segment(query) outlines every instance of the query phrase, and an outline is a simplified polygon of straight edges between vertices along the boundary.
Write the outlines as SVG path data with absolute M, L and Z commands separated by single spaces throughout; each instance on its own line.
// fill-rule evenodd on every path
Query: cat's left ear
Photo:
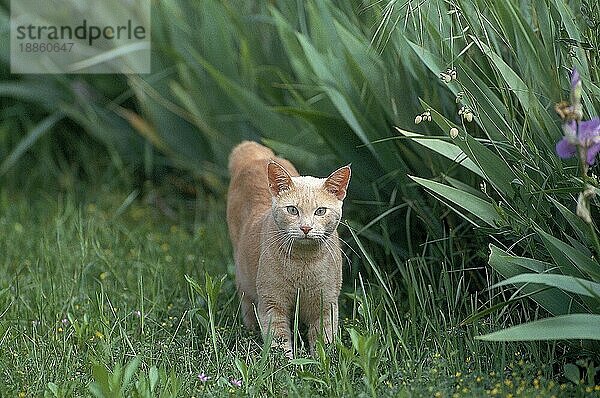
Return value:
M 339 200 L 343 200 L 346 196 L 347 190 L 351 175 L 350 163 L 349 165 L 340 168 L 335 171 L 328 177 L 324 183 L 324 188 L 329 192 L 335 195 Z
M 270 190 L 273 196 L 277 196 L 283 191 L 289 190 L 293 184 L 290 175 L 285 168 L 274 161 L 270 160 L 267 167 L 268 181 Z

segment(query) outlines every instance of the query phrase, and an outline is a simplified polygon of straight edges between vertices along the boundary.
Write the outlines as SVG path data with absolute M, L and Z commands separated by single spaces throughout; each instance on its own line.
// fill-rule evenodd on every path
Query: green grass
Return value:
M 598 302 L 576 282 L 598 283 L 598 225 L 585 224 L 574 212 L 583 181 L 575 160 L 558 160 L 554 145 L 563 133 L 553 105 L 569 96 L 567 71 L 576 66 L 583 78 L 585 119 L 600 112 L 598 41 L 600 25 L 593 1 L 546 0 L 537 2 L 476 0 L 375 2 L 326 0 L 251 2 L 239 0 L 191 2 L 163 0 L 153 10 L 153 74 L 144 76 L 9 75 L 7 51 L 0 51 L 0 387 L 0 396 L 103 396 L 304 395 L 429 396 L 476 395 L 583 395 L 594 392 L 600 350 L 588 341 L 521 343 L 483 342 L 475 337 L 502 330 L 502 336 L 529 339 L 538 335 L 536 320 L 555 315 L 555 338 L 562 336 L 564 314 L 598 320 Z M 342 326 L 338 342 L 314 357 L 288 362 L 281 353 L 263 349 L 262 339 L 241 328 L 223 209 L 227 153 L 242 139 L 261 140 L 310 175 L 352 162 L 353 178 L 341 233 L 349 245 L 341 304 Z M 161 184 L 171 184 L 195 197 L 194 201 L 177 195 Z M 0 23 L 8 25 L 8 3 L 0 6 Z M 472 122 L 457 114 L 464 105 L 474 113 Z M 433 120 L 414 124 L 415 117 L 428 110 Z M 598 198 L 589 202 L 593 220 L 598 220 Z M 456 79 L 444 82 L 439 75 L 455 69 Z M 160 181 L 158 189 L 139 182 Z M 112 182 L 94 186 L 81 180 Z M 231 386 L 230 378 L 243 381 L 240 387 Z M 201 372 L 211 377 L 204 383 L 197 378 Z M 598 188 L 598 180 L 590 175 L 588 183 Z
M 376 268 L 378 260 L 348 251 L 353 265 L 346 265 L 341 303 L 343 321 L 339 339 L 334 346 L 319 349 L 315 358 L 303 352 L 294 361 L 288 361 L 281 352 L 264 349 L 261 337 L 242 329 L 233 278 L 234 268 L 224 220 L 224 203 L 209 196 L 192 201 L 153 189 L 132 201 L 137 194 L 111 187 L 83 190 L 84 194 L 0 194 L 0 380 L 0 396 L 223 396 L 227 395 L 290 396 L 449 396 L 565 394 L 583 396 L 594 389 L 593 378 L 576 387 L 559 376 L 563 363 L 556 359 L 567 347 L 542 343 L 523 344 L 478 342 L 472 338 L 529 315 L 515 307 L 506 315 L 490 316 L 466 327 L 460 322 L 486 299 L 468 292 L 469 271 L 446 272 L 434 277 L 427 258 L 415 258 L 399 266 L 398 272 L 371 286 L 361 275 Z M 351 234 L 342 227 L 342 237 L 351 242 Z M 201 372 L 211 377 L 206 383 L 198 379 Z M 231 385 L 231 379 L 241 380 L 241 387 Z

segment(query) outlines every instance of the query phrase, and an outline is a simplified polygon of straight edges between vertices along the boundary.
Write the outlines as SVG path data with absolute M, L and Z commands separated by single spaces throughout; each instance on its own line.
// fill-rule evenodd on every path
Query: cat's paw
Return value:
M 289 359 L 293 359 L 294 358 L 293 349 L 289 340 L 279 337 L 280 338 L 274 337 L 271 343 L 271 347 L 274 349 L 283 351 L 285 356 Z

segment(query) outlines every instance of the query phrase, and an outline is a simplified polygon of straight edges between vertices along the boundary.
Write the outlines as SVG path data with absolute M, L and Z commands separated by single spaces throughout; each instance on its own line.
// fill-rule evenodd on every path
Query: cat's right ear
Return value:
M 324 187 L 327 191 L 336 196 L 338 200 L 345 200 L 347 190 L 350 179 L 351 173 L 350 163 L 349 165 L 340 168 L 333 172 L 326 180 L 324 184 Z
M 275 162 L 276 161 L 271 160 L 268 164 L 267 169 L 268 176 L 269 188 L 273 196 L 277 196 L 282 192 L 291 188 L 292 184 L 291 176 L 289 174 L 282 166 Z

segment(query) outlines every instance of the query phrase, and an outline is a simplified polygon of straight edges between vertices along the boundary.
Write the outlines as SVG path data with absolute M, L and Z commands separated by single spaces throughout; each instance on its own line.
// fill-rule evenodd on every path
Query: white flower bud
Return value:
M 459 91 L 456 96 L 455 101 L 457 104 L 461 101 L 464 96 L 464 92 L 463 91 Z
M 576 210 L 576 214 L 581 218 L 588 224 L 592 224 L 590 208 L 588 196 L 585 191 L 580 194 L 578 198 Z
M 456 128 L 454 127 L 452 128 L 451 128 L 449 133 L 451 138 L 454 139 L 458 136 L 459 132 L 460 131 Z
M 414 123 L 417 124 L 421 123 L 421 122 L 423 119 L 421 115 L 417 115 L 415 118 Z

